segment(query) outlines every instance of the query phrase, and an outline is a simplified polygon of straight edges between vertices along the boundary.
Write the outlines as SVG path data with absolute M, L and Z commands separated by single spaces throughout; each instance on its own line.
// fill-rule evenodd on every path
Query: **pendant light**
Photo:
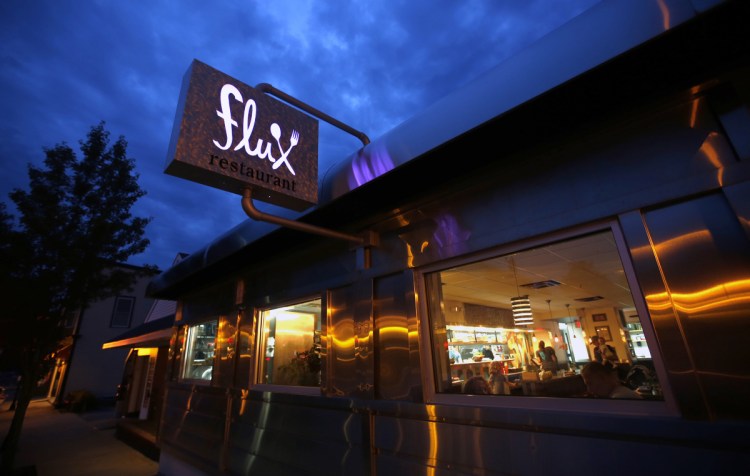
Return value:
M 511 265 L 513 269 L 517 292 L 517 296 L 511 298 L 511 308 L 514 320 L 514 324 L 516 327 L 521 326 L 525 326 L 533 324 L 533 316 L 529 296 L 525 295 L 521 296 L 520 293 L 516 272 L 516 268 L 512 256 L 511 259 Z
M 549 318 L 550 322 L 552 320 L 551 301 L 552 300 L 548 299 L 546 301 L 548 305 L 549 314 Z M 559 338 L 558 333 L 555 333 L 553 338 L 553 342 L 558 343 L 560 339 Z

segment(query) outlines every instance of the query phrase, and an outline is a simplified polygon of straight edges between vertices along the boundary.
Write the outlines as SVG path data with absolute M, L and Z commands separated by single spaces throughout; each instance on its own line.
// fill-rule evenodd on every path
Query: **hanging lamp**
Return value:
M 533 324 L 533 316 L 529 296 L 525 295 L 521 296 L 518 283 L 515 264 L 511 256 L 511 264 L 513 269 L 515 282 L 517 290 L 517 296 L 510 299 L 512 312 L 515 326 L 517 327 L 522 326 L 527 326 Z

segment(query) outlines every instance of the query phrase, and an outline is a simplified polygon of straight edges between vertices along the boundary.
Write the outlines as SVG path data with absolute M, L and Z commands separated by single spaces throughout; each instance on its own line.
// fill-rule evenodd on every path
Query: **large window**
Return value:
M 613 233 L 608 230 L 515 253 L 460 265 L 425 275 L 428 296 L 437 392 L 503 395 L 617 398 L 630 399 L 662 399 L 641 318 L 636 309 Z
M 218 319 L 188 327 L 185 343 L 185 348 L 182 373 L 181 374 L 183 379 L 189 379 L 211 381 L 213 373 L 214 360 L 216 356 L 216 341 L 218 326 Z
M 321 359 L 320 354 L 321 299 L 317 299 L 292 305 L 264 310 L 260 313 L 262 334 L 260 349 L 264 354 L 258 374 L 258 383 L 299 386 L 318 387 L 320 382 Z

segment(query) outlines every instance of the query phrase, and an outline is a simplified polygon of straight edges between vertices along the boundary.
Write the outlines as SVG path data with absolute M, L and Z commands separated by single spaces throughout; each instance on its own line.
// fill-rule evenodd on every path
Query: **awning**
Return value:
M 148 322 L 127 331 L 102 345 L 102 349 L 109 349 L 123 347 L 155 347 L 168 344 L 172 334 L 172 328 L 174 323 L 175 315 L 173 314 L 168 316 Z

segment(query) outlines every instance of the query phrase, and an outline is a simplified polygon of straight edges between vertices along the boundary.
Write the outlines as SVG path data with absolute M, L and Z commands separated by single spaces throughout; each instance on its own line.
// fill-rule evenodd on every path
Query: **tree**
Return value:
M 87 304 L 130 287 L 138 276 L 114 266 L 145 250 L 150 242 L 143 236 L 150 218 L 132 217 L 130 209 L 145 192 L 139 187 L 133 161 L 126 155 L 127 143 L 122 136 L 110 146 L 109 135 L 102 122 L 90 130 L 85 141 L 80 141 L 81 159 L 65 142 L 45 151 L 44 167 L 28 166 L 29 190 L 14 189 L 9 195 L 20 215 L 18 226 L 4 207 L 0 208 L 0 247 L 3 313 L 0 324 L 4 326 L 5 341 L 0 341 L 5 359 L 14 358 L 21 376 L 21 386 L 11 427 L 3 443 L 0 473 L 9 474 L 12 469 L 24 419 L 36 382 L 44 373 L 44 357 L 56 350 L 66 313 L 85 308 Z M 155 267 L 145 267 L 151 273 Z

